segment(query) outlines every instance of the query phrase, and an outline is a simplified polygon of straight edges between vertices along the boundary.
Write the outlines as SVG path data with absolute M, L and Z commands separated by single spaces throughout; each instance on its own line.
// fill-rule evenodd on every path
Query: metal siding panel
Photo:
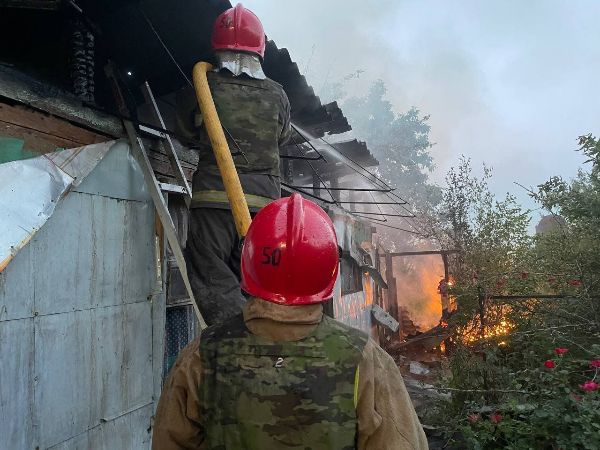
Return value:
M 95 376 L 95 369 L 98 343 L 93 339 L 94 331 L 93 310 L 84 311 L 37 317 L 35 321 L 35 360 L 36 376 L 38 380 L 35 392 L 37 444 L 42 448 L 49 447 L 84 432 L 99 421 L 99 412 L 92 406 L 98 381 Z
M 142 173 L 137 163 L 129 151 L 129 146 L 126 141 L 118 141 L 111 149 L 104 159 L 97 166 L 74 191 L 84 193 L 109 197 L 118 199 L 133 200 L 143 202 L 150 201 L 150 196 L 145 184 Z
M 86 432 L 48 448 L 47 450 L 95 450 L 90 444 L 89 437 L 90 431 L 86 431 Z
M 96 313 L 95 339 L 97 343 L 96 366 L 97 394 L 99 414 L 101 419 L 110 420 L 142 405 L 152 402 L 153 392 L 152 351 L 151 303 L 147 301 L 141 303 L 98 309 Z
M 62 312 L 87 309 L 93 306 L 106 306 L 139 301 L 149 295 L 155 285 L 154 256 L 154 225 L 153 208 L 145 203 L 126 201 L 72 192 L 67 197 L 44 228 L 33 240 L 36 298 L 35 305 L 39 314 L 52 314 Z M 61 280 L 61 288 L 57 289 L 56 280 Z M 56 239 L 66 234 L 67 239 Z
M 89 445 L 85 450 L 89 449 L 100 450 L 112 450 L 119 449 L 136 450 L 149 449 L 151 438 L 151 423 L 153 412 L 153 408 L 151 404 L 146 406 L 114 420 L 103 424 L 89 432 Z
M 163 289 L 163 292 L 154 295 L 152 301 L 152 325 L 153 331 L 152 335 L 153 343 L 152 368 L 153 373 L 154 399 L 154 411 L 155 411 L 161 394 L 163 382 L 163 363 L 165 347 L 166 308 L 166 296 Z
M 100 425 L 89 430 L 80 435 L 52 447 L 49 450 L 125 450 L 149 449 L 150 445 L 150 436 L 152 412 L 152 405 L 148 405 L 114 420 Z
M 91 282 L 92 302 L 93 306 L 103 306 L 116 305 L 128 301 L 123 296 L 124 283 L 124 238 L 126 225 L 125 220 L 125 212 L 127 208 L 127 202 L 105 197 L 89 195 L 85 196 L 92 202 L 92 226 L 91 233 L 93 253 L 92 258 L 92 278 Z
M 0 325 L 0 376 L 0 448 L 5 449 L 19 449 L 34 448 L 32 427 L 33 393 L 33 344 L 34 340 L 33 327 L 33 319 L 23 319 L 6 322 Z
M 157 287 L 155 262 L 154 209 L 150 202 L 129 201 L 72 191 L 64 199 L 48 222 L 0 277 L 0 321 L 36 312 L 35 318 L 5 322 L 0 327 L 0 349 L 3 363 L 0 367 L 0 395 L 1 417 L 12 417 L 14 421 L 0 421 L 0 448 L 107 448 L 149 448 L 151 416 L 155 406 L 153 400 L 162 366 L 162 341 L 164 337 L 164 294 L 156 294 L 151 301 L 146 300 Z M 130 190 L 143 181 L 134 169 L 110 166 L 114 169 L 113 177 L 126 177 Z M 121 154 L 120 164 L 129 167 L 129 156 Z M 112 184 L 110 176 L 102 182 Z M 7 447 L 2 439 L 10 440 Z
M 124 294 L 126 299 L 134 299 L 147 298 L 158 286 L 156 271 L 155 236 L 154 227 L 155 219 L 154 208 L 152 204 L 132 202 L 126 202 L 124 246 L 124 255 L 125 279 Z
M 14 259 L 4 272 L 0 273 L 0 322 L 28 317 L 33 317 L 34 303 L 34 294 L 33 275 L 31 265 L 31 250 L 30 246 L 26 246 L 16 255 Z
M 34 282 L 36 295 L 35 300 L 36 311 L 41 315 L 91 308 L 93 288 L 91 281 L 96 277 L 93 261 L 95 257 L 94 247 L 98 247 L 95 237 L 93 221 L 92 196 L 71 192 L 57 208 L 53 215 L 32 241 Z

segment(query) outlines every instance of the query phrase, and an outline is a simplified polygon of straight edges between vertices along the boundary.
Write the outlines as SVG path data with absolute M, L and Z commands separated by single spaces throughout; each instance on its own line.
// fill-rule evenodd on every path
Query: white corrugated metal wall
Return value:
M 164 295 L 157 280 L 155 241 L 154 209 L 138 168 L 125 143 L 117 143 L 82 184 L 64 198 L 48 221 L 0 276 L 0 449 L 136 449 L 149 447 L 151 419 L 155 406 L 155 399 L 160 391 L 164 332 Z

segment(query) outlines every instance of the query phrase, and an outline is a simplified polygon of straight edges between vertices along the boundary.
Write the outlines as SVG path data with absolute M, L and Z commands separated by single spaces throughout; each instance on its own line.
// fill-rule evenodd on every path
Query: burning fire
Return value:
M 444 272 L 442 260 L 437 254 L 413 257 L 397 258 L 394 265 L 394 274 L 398 291 L 397 296 L 399 306 L 407 310 L 409 317 L 418 327 L 422 331 L 427 331 L 438 324 L 442 315 L 442 303 L 438 287 L 441 276 Z
M 468 344 L 471 344 L 480 340 L 504 336 L 508 335 L 515 325 L 505 319 L 501 319 L 497 324 L 485 327 L 484 332 L 482 337 L 478 319 L 474 320 L 467 326 L 462 329 L 457 330 L 463 341 Z M 506 341 L 500 341 L 498 345 L 501 346 L 506 346 Z

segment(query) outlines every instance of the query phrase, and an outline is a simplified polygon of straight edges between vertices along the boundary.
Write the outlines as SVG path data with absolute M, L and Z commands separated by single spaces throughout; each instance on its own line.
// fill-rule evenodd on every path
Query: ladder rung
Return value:
M 158 184 L 161 190 L 165 192 L 177 193 L 182 194 L 187 194 L 187 190 L 183 187 L 179 185 L 159 182 Z
M 146 134 L 163 139 L 165 139 L 166 135 L 162 132 L 148 127 L 140 124 L 139 127 L 140 131 Z

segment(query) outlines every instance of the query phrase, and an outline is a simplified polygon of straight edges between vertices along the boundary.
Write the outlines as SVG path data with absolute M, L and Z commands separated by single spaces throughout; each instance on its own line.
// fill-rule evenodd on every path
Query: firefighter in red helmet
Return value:
M 261 65 L 265 50 L 265 34 L 260 20 L 250 11 L 240 4 L 220 14 L 214 24 L 211 40 L 216 62 L 214 71 L 208 72 L 208 79 L 215 105 L 226 134 L 246 199 L 252 214 L 272 200 L 280 197 L 280 148 L 290 139 L 290 104 L 282 86 L 266 77 Z M 186 251 L 187 268 L 195 298 L 202 313 L 208 324 L 215 323 L 240 312 L 245 300 L 239 287 L 240 275 L 239 259 L 241 247 L 224 187 L 192 88 L 185 88 L 177 94 L 177 125 L 179 133 L 190 140 L 190 146 L 197 150 L 199 159 L 192 183 L 193 194 Z
M 242 250 L 242 288 L 252 296 L 240 315 L 204 330 L 201 336 L 182 351 L 167 380 L 158 406 L 153 433 L 153 448 L 164 450 L 183 449 L 226 450 L 304 449 L 319 450 L 357 449 L 366 450 L 421 450 L 429 447 L 394 360 L 365 334 L 324 315 L 321 302 L 331 298 L 339 266 L 337 240 L 332 222 L 320 207 L 296 194 L 289 197 L 272 202 L 258 213 L 252 222 Z

